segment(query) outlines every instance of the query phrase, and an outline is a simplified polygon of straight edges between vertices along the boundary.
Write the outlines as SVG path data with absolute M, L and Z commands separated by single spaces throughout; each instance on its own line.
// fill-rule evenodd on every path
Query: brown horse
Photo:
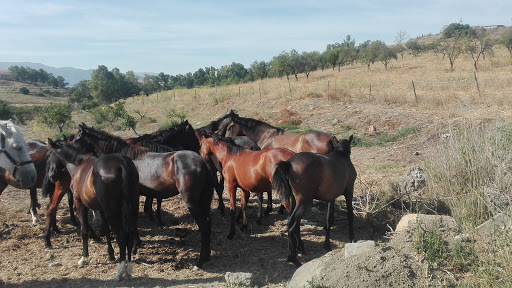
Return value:
M 200 256 L 196 266 L 201 267 L 210 257 L 211 221 L 209 213 L 212 199 L 215 176 L 212 169 L 203 157 L 192 151 L 187 150 L 165 153 L 151 153 L 147 148 L 134 146 L 127 143 L 120 138 L 103 131 L 82 125 L 74 143 L 81 145 L 91 145 L 97 155 L 120 153 L 132 159 L 139 173 L 140 189 L 141 195 L 158 199 L 165 199 L 179 194 L 199 228 L 201 235 L 201 245 Z M 158 211 L 156 216 L 160 218 Z
M 40 206 L 37 196 L 37 188 L 42 188 L 46 173 L 46 154 L 48 150 L 46 143 L 38 140 L 27 140 L 26 142 L 31 159 L 36 169 L 37 177 L 34 185 L 28 188 L 30 191 L 30 199 L 31 199 L 29 211 L 31 213 L 33 225 L 34 224 L 39 221 L 37 214 L 37 210 Z M 5 188 L 9 185 L 19 189 L 22 189 L 18 182 L 14 178 L 8 171 L 0 167 L 0 195 Z M 62 195 L 63 197 L 67 192 L 70 216 L 72 223 L 77 225 L 77 222 L 73 212 L 73 200 L 71 190 L 67 189 Z M 58 230 L 54 224 L 52 229 L 57 232 Z M 43 196 L 47 196 L 44 193 Z
M 49 157 L 47 174 L 49 179 L 54 182 L 59 179 L 63 174 L 68 172 L 71 176 L 71 188 L 74 194 L 74 206 L 81 222 L 81 227 L 83 246 L 82 257 L 78 263 L 80 267 L 87 263 L 89 254 L 88 247 L 88 234 L 89 226 L 87 218 L 87 209 L 99 210 L 104 226 L 107 231 L 108 254 L 111 261 L 115 261 L 114 252 L 111 243 L 110 228 L 115 235 L 120 251 L 120 263 L 114 280 L 120 280 L 124 277 L 131 278 L 132 269 L 131 264 L 132 246 L 135 250 L 135 241 L 137 237 L 137 222 L 139 195 L 137 190 L 139 179 L 136 167 L 128 157 L 118 154 L 110 154 L 97 158 L 91 154 L 82 154 L 74 144 L 58 145 L 49 138 L 50 152 L 54 157 Z M 66 166 L 67 171 L 63 172 L 62 165 Z
M 243 221 L 242 230 L 247 228 L 246 210 L 246 205 L 251 191 L 262 195 L 263 192 L 268 192 L 269 200 L 266 213 L 270 211 L 272 204 L 271 194 L 272 186 L 271 180 L 277 163 L 288 159 L 296 153 L 284 148 L 274 148 L 257 151 L 250 150 L 236 144 L 229 138 L 224 138 L 216 134 L 203 132 L 200 140 L 201 146 L 200 154 L 204 157 L 208 158 L 215 155 L 222 165 L 222 173 L 227 183 L 230 202 L 231 224 L 228 239 L 233 239 L 235 232 L 236 191 L 238 187 L 242 189 L 241 204 L 241 209 Z M 260 204 L 258 215 L 259 222 L 262 217 L 262 209 Z
M 226 136 L 232 137 L 235 136 L 245 135 L 253 141 L 262 149 L 272 148 L 277 147 L 289 149 L 297 153 L 302 152 L 310 152 L 323 154 L 327 154 L 333 151 L 333 146 L 335 142 L 330 134 L 319 131 L 314 131 L 303 133 L 290 133 L 262 121 L 251 118 L 245 118 L 234 114 L 231 118 L 232 122 L 227 126 Z
M 279 163 L 273 176 L 273 187 L 280 197 L 282 203 L 290 213 L 288 224 L 288 239 L 289 253 L 287 260 L 299 266 L 302 264 L 297 260 L 297 251 L 304 253 L 304 244 L 300 236 L 300 221 L 304 214 L 312 205 L 313 199 L 328 201 L 326 233 L 324 249 L 330 250 L 330 229 L 333 224 L 334 208 L 335 199 L 340 195 L 344 195 L 346 200 L 348 213 L 349 240 L 354 241 L 353 221 L 354 217 L 352 202 L 354 185 L 357 175 L 356 171 L 350 159 L 352 135 L 348 140 L 344 139 L 335 144 L 334 150 L 329 155 L 324 155 L 307 152 L 298 153 L 287 160 Z

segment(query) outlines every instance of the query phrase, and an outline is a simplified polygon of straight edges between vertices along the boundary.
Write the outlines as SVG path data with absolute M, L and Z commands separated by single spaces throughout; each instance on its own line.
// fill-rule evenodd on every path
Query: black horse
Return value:
M 63 173 L 69 173 L 71 177 L 71 186 L 74 196 L 74 206 L 81 223 L 81 228 L 83 244 L 83 250 L 82 257 L 78 263 L 82 267 L 88 260 L 88 234 L 89 226 L 87 218 L 87 209 L 99 210 L 104 227 L 107 231 L 108 254 L 111 261 L 115 260 L 114 253 L 111 243 L 110 228 L 115 235 L 120 251 L 120 263 L 114 280 L 120 280 L 124 277 L 131 278 L 132 267 L 131 263 L 132 247 L 136 253 L 135 243 L 138 236 L 137 229 L 137 221 L 139 197 L 138 191 L 139 177 L 137 170 L 131 159 L 120 154 L 110 154 L 97 158 L 91 154 L 84 154 L 73 144 L 58 145 L 49 139 L 49 143 L 51 147 L 50 154 L 48 158 L 47 169 L 48 178 L 53 182 L 59 180 Z M 61 166 L 65 166 L 67 171 L 63 170 Z
M 152 153 L 147 148 L 134 146 L 127 143 L 120 138 L 103 131 L 94 129 L 89 127 L 85 130 L 83 125 L 73 143 L 79 144 L 83 142 L 94 146 L 94 151 L 99 155 L 114 153 L 120 153 L 132 159 L 139 173 L 140 189 L 141 195 L 161 199 L 165 199 L 180 194 L 182 199 L 198 226 L 201 234 L 201 244 L 200 259 L 195 266 L 201 267 L 205 261 L 209 261 L 210 253 L 211 220 L 209 215 L 215 178 L 215 174 L 205 159 L 193 151 L 184 150 L 166 153 Z M 160 217 L 158 210 L 156 217 Z

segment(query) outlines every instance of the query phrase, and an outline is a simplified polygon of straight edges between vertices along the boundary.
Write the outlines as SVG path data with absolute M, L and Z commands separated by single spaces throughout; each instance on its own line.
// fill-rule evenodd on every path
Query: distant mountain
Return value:
M 49 73 L 51 73 L 55 76 L 62 76 L 65 80 L 69 84 L 68 87 L 72 87 L 77 83 L 83 80 L 90 80 L 92 72 L 96 69 L 89 69 L 87 70 L 69 67 L 63 67 L 57 68 L 48 66 L 40 63 L 24 62 L 0 62 L 0 70 L 8 70 L 8 68 L 12 66 L 27 67 L 34 69 L 42 69 Z M 143 78 L 145 74 L 152 75 L 157 75 L 157 73 L 145 72 L 135 72 L 135 75 L 139 77 L 139 78 Z

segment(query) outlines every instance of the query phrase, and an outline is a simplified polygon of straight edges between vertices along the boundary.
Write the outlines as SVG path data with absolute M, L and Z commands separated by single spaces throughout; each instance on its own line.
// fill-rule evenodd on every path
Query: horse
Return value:
M 195 134 L 194 128 L 189 124 L 188 120 L 184 120 L 184 121 L 166 129 L 156 131 L 152 133 L 142 135 L 138 137 L 126 139 L 126 142 L 135 145 L 152 148 L 146 145 L 153 143 L 156 143 L 170 147 L 175 150 L 190 150 L 198 153 L 200 147 L 199 142 Z
M 22 130 L 11 121 L 13 120 L 0 120 L 0 167 L 4 169 L 12 175 L 11 180 L 19 185 L 20 188 L 27 189 L 35 184 L 37 177 L 37 172 L 28 152 L 28 148 L 23 136 Z
M 37 210 L 40 206 L 37 197 L 37 188 L 42 188 L 44 182 L 46 177 L 46 154 L 48 150 L 47 144 L 38 140 L 27 140 L 26 143 L 30 157 L 36 169 L 37 177 L 34 185 L 28 188 L 30 191 L 30 199 L 31 199 L 29 211 L 31 213 L 33 225 L 38 222 Z M 0 195 L 6 187 L 10 185 L 21 190 L 21 187 L 11 174 L 4 169 L 0 167 Z M 70 217 L 73 224 L 78 224 L 74 216 L 72 205 L 73 200 L 71 191 L 69 189 L 65 191 L 68 196 L 68 199 Z M 55 225 L 53 230 L 58 231 L 57 227 Z M 44 193 L 43 196 L 47 196 Z
M 166 129 L 159 130 L 152 133 L 145 134 L 138 137 L 124 139 L 127 143 L 148 148 L 150 152 L 156 152 L 163 153 L 181 150 L 190 150 L 198 153 L 200 146 L 193 127 L 189 124 L 188 120 L 184 120 L 184 121 Z M 144 207 L 145 212 L 151 220 L 154 220 L 152 213 L 152 206 L 153 198 L 147 196 Z M 157 199 L 157 212 L 160 211 L 161 203 L 162 199 Z M 219 209 L 224 210 L 224 204 L 219 202 Z M 158 225 L 164 225 L 158 218 Z M 219 201 L 222 202 L 222 197 L 219 197 Z
M 278 163 L 272 178 L 273 188 L 280 197 L 281 202 L 290 213 L 288 221 L 288 240 L 289 254 L 286 260 L 298 266 L 302 265 L 297 258 L 297 252 L 305 253 L 304 244 L 300 236 L 300 222 L 304 214 L 312 205 L 313 199 L 328 201 L 326 233 L 324 244 L 324 249 L 331 250 L 330 241 L 330 230 L 333 223 L 335 198 L 344 194 L 347 203 L 349 234 L 349 241 L 355 241 L 353 224 L 354 216 L 352 203 L 354 186 L 357 173 L 350 159 L 352 136 L 347 139 L 343 139 L 335 144 L 333 151 L 327 155 L 308 152 L 297 153 L 286 161 Z
M 77 136 L 74 140 L 74 143 L 86 142 L 94 147 L 94 151 L 99 155 L 114 153 L 121 153 L 132 159 L 139 173 L 140 191 L 141 195 L 147 196 L 159 199 L 165 199 L 179 194 L 199 228 L 201 235 L 201 247 L 199 259 L 195 265 L 200 268 L 210 258 L 211 222 L 209 213 L 213 194 L 215 175 L 212 169 L 204 158 L 192 151 L 187 150 L 165 153 L 150 153 L 147 148 L 134 146 L 127 143 L 120 138 L 103 131 L 97 130 L 93 133 L 93 128 L 82 126 Z M 158 212 L 157 217 L 161 217 Z
M 71 176 L 71 188 L 74 194 L 74 206 L 81 222 L 81 232 L 83 245 L 82 256 L 77 265 L 82 266 L 88 262 L 89 253 L 88 248 L 88 234 L 89 226 L 87 218 L 88 214 L 88 209 L 99 210 L 103 224 L 107 231 L 107 240 L 109 260 L 114 261 L 115 259 L 110 237 L 111 230 L 115 235 L 120 251 L 120 261 L 117 274 L 114 279 L 118 281 L 125 277 L 131 278 L 132 268 L 131 264 L 132 246 L 136 254 L 135 242 L 137 235 L 137 223 L 139 196 L 137 188 L 139 180 L 137 169 L 129 158 L 120 154 L 109 154 L 97 158 L 91 154 L 82 154 L 75 145 L 71 144 L 60 145 L 48 139 L 51 149 L 49 153 L 55 155 L 48 163 L 48 178 L 53 182 L 59 179 L 63 172 L 60 166 L 64 165 Z
M 268 202 L 266 214 L 270 212 L 272 205 L 272 198 L 271 194 L 272 184 L 271 182 L 274 171 L 278 162 L 286 160 L 296 153 L 284 148 L 273 148 L 257 151 L 253 151 L 245 148 L 234 143 L 232 139 L 223 137 L 216 134 L 203 132 L 201 139 L 201 148 L 200 153 L 203 157 L 207 158 L 214 154 L 222 165 L 222 173 L 227 183 L 230 202 L 230 208 L 231 222 L 230 231 L 227 238 L 231 240 L 234 236 L 235 232 L 235 221 L 236 191 L 238 187 L 242 189 L 241 204 L 241 212 L 243 221 L 242 226 L 242 231 L 246 230 L 247 226 L 246 210 L 246 206 L 249 196 L 249 191 L 259 194 L 260 205 L 258 211 L 258 224 L 263 216 L 261 204 L 263 191 L 268 193 Z
M 253 141 L 262 149 L 277 147 L 286 148 L 291 150 L 297 153 L 302 152 L 310 152 L 323 154 L 327 154 L 333 151 L 333 147 L 335 142 L 332 136 L 324 132 L 318 131 L 314 131 L 303 133 L 291 133 L 279 128 L 277 128 L 265 122 L 251 118 L 240 117 L 234 114 L 231 118 L 231 122 L 227 127 L 226 136 L 232 137 L 235 136 L 245 135 Z

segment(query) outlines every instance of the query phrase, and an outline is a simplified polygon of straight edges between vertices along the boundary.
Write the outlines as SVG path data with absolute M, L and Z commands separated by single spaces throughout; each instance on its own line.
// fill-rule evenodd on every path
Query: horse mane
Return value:
M 336 143 L 333 142 L 334 148 L 333 152 L 330 153 L 335 153 L 340 156 L 345 157 L 350 157 L 351 151 L 351 145 L 353 140 L 353 136 L 352 135 L 348 138 L 350 139 L 344 139 L 340 140 Z
M 97 130 L 93 128 L 84 125 L 80 127 L 82 131 L 80 138 L 82 138 L 87 142 L 99 148 L 103 152 L 108 154 L 113 153 L 120 153 L 125 155 L 131 159 L 138 159 L 146 155 L 149 149 L 145 147 L 138 147 L 127 143 L 122 139 L 116 136 L 112 135 L 107 132 L 101 130 Z
M 228 113 L 222 116 L 221 116 L 215 120 L 210 122 L 209 124 L 198 129 L 202 129 L 208 132 L 213 132 L 217 130 L 218 130 L 220 123 L 225 120 L 225 119 L 230 117 L 232 118 L 239 117 L 237 113 L 233 110 L 231 109 Z
M 223 137 L 215 133 L 211 133 L 207 134 L 213 136 L 213 143 L 216 144 L 219 142 L 222 142 L 227 144 L 227 151 L 229 155 L 237 155 L 245 151 L 247 149 L 246 148 L 237 144 L 236 143 L 232 138 L 228 137 Z
M 86 153 L 77 145 L 73 143 L 67 143 L 63 145 L 62 146 L 62 147 L 59 154 L 67 161 L 74 164 L 75 165 L 81 165 L 84 159 L 89 159 L 92 155 L 92 153 Z
M 252 129 L 259 127 L 264 127 L 277 130 L 278 133 L 281 133 L 286 132 L 282 129 L 277 127 L 275 127 L 263 121 L 257 120 L 252 118 L 238 117 L 234 117 L 233 120 L 234 123 L 238 124 L 247 128 Z

